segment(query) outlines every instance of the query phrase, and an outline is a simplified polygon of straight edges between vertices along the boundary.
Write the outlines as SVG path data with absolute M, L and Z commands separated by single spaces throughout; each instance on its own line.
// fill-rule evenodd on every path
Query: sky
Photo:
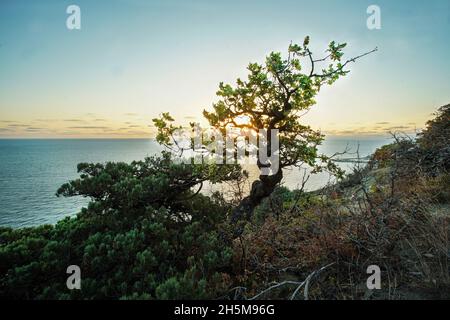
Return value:
M 211 108 L 220 81 L 233 84 L 238 77 L 245 77 L 248 62 L 263 62 L 266 55 L 272 51 L 285 51 L 290 42 L 302 43 L 304 37 L 310 35 L 313 51 L 320 57 L 331 40 L 349 43 L 344 57 L 350 57 L 378 47 L 379 51 L 350 65 L 351 74 L 319 92 L 316 104 L 301 121 L 329 135 L 376 136 L 391 131 L 411 132 L 422 129 L 437 107 L 450 103 L 450 40 L 450 0 L 341 0 L 305 1 L 231 0 L 225 1 L 203 0 L 107 0 L 85 1 L 42 0 L 38 1 L 2 0 L 0 4 L 0 138 L 146 138 L 155 134 L 151 119 L 163 112 L 169 112 L 182 123 L 201 119 L 202 110 Z M 67 6 L 77 4 L 81 11 L 81 30 L 69 30 L 66 26 Z M 368 30 L 366 23 L 368 6 L 375 4 L 381 8 L 381 30 Z

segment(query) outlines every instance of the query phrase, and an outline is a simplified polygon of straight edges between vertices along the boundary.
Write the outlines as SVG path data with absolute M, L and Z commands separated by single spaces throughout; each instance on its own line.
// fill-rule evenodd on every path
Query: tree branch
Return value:
M 317 77 L 322 78 L 329 77 L 339 72 L 343 71 L 343 70 L 348 63 L 353 62 L 361 58 L 377 51 L 379 51 L 378 50 L 377 46 L 376 48 L 370 51 L 355 57 L 348 60 L 339 68 L 331 72 L 323 74 L 311 74 L 311 77 Z

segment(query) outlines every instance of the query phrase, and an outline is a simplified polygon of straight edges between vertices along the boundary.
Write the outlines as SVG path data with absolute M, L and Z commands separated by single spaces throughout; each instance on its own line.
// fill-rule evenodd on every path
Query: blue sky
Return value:
M 378 47 L 380 51 L 351 65 L 351 75 L 320 92 L 315 105 L 304 120 L 315 128 L 330 134 L 374 135 L 395 129 L 409 131 L 422 127 L 436 107 L 450 102 L 450 40 L 450 0 L 411 1 L 367 1 L 363 0 L 295 1 L 165 1 L 143 0 L 49 1 L 1 0 L 0 5 L 0 137 L 145 137 L 152 134 L 151 119 L 163 111 L 169 111 L 182 121 L 200 119 L 202 109 L 211 107 L 219 81 L 232 82 L 245 75 L 246 65 L 252 61 L 262 62 L 268 52 L 285 50 L 290 41 L 299 42 L 309 34 L 314 48 L 319 56 L 331 40 L 348 43 L 347 57 Z M 67 30 L 66 25 L 66 7 L 76 3 L 81 9 L 81 30 Z M 381 8 L 382 30 L 370 30 L 366 28 L 367 6 L 375 4 Z

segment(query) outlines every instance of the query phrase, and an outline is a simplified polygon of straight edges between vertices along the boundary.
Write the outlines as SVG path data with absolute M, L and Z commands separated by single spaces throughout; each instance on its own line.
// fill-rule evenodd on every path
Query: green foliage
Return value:
M 449 233 L 450 175 L 445 169 L 442 159 L 447 159 L 448 141 L 448 119 L 444 119 L 441 107 L 437 118 L 431 121 L 418 140 L 396 137 L 396 142 L 379 148 L 371 158 L 369 165 L 355 168 L 354 172 L 341 183 L 310 193 L 300 193 L 278 188 L 255 210 L 254 223 L 248 224 L 239 242 L 235 242 L 235 260 L 241 266 L 242 282 L 238 284 L 246 289 L 238 292 L 244 299 L 265 291 L 264 299 L 290 299 L 297 285 L 281 285 L 289 280 L 301 282 L 310 277 L 315 278 L 308 292 L 310 299 L 448 299 L 450 290 L 449 265 Z M 380 290 L 371 291 L 366 289 L 367 267 L 374 264 L 379 265 L 386 279 Z M 282 289 L 268 290 L 274 283 L 279 283 Z M 326 265 L 326 271 L 316 275 Z
M 207 286 L 208 281 L 217 271 L 227 266 L 230 258 L 229 250 L 219 237 L 219 233 L 213 225 L 204 222 L 178 223 L 169 218 L 165 208 L 149 209 L 147 214 L 130 221 L 121 222 L 94 216 L 63 220 L 54 227 L 49 227 L 36 229 L 33 235 L 9 229 L 2 229 L 0 233 L 1 244 L 0 251 L 0 258 L 2 262 L 0 296 L 13 298 L 62 299 L 69 298 L 100 299 L 136 297 L 199 298 L 215 294 L 214 289 Z M 65 285 L 66 277 L 66 267 L 72 264 L 79 265 L 82 271 L 82 291 L 68 290 Z M 183 280 L 182 291 L 173 293 L 171 287 L 166 285 L 167 281 L 179 278 Z M 214 208 L 214 204 L 210 202 L 210 208 Z M 184 288 L 190 288 L 187 293 Z
M 399 170 L 410 169 L 407 173 L 411 175 L 418 175 L 418 170 L 422 171 L 428 175 L 436 177 L 447 174 L 450 169 L 450 149 L 449 145 L 450 137 L 450 105 L 446 105 L 438 109 L 433 119 L 427 122 L 426 129 L 419 133 L 416 140 L 406 137 L 401 137 L 395 136 L 395 142 L 391 144 L 383 146 L 375 151 L 371 158 L 370 165 L 372 167 L 376 166 L 379 168 L 388 168 L 396 164 Z
M 311 108 L 315 103 L 315 97 L 324 85 L 330 85 L 350 71 L 344 69 L 348 64 L 365 55 L 376 51 L 376 49 L 363 55 L 341 62 L 344 55 L 345 42 L 341 44 L 332 41 L 329 45 L 324 58 L 315 59 L 309 45 L 311 39 L 306 36 L 302 45 L 294 44 L 289 45 L 286 58 L 279 52 L 272 52 L 267 56 L 264 64 L 250 63 L 247 68 L 248 72 L 247 79 L 238 78 L 235 85 L 220 83 L 217 93 L 218 101 L 214 103 L 212 112 L 204 110 L 203 114 L 211 126 L 223 133 L 228 126 L 237 128 L 278 130 L 280 143 L 280 168 L 305 164 L 315 168 L 315 172 L 325 170 L 342 176 L 342 171 L 327 157 L 318 153 L 318 148 L 324 137 L 320 132 L 300 123 L 302 114 Z M 163 113 L 160 118 L 152 119 L 158 130 L 157 141 L 170 148 L 177 147 L 173 141 L 174 131 L 180 128 L 172 124 L 174 120 L 168 113 Z M 242 115 L 248 117 L 248 123 L 239 123 L 235 120 Z M 316 72 L 320 67 L 322 72 Z
M 276 156 L 276 169 L 269 175 L 262 175 L 252 185 L 249 195 L 241 200 L 240 204 L 234 209 L 231 219 L 234 223 L 244 218 L 248 219 L 262 200 L 271 195 L 283 178 L 283 168 L 307 166 L 312 167 L 312 173 L 327 171 L 341 178 L 344 172 L 330 158 L 318 152 L 318 147 L 324 139 L 324 135 L 301 123 L 301 116 L 315 104 L 315 98 L 324 85 L 330 85 L 350 72 L 344 68 L 350 63 L 377 50 L 373 50 L 357 57 L 341 62 L 346 44 L 330 42 L 324 58 L 315 59 L 309 45 L 311 39 L 306 36 L 302 45 L 291 44 L 288 48 L 286 57 L 279 52 L 272 52 L 267 56 L 264 64 L 250 63 L 247 68 L 248 74 L 245 80 L 238 78 L 235 85 L 220 83 L 217 93 L 218 101 L 214 103 L 212 112 L 204 110 L 203 115 L 212 127 L 224 135 L 229 127 L 247 130 L 241 133 L 241 137 L 246 138 L 251 135 L 261 142 L 262 136 L 260 130 L 277 131 L 279 144 L 278 150 L 272 151 L 273 144 L 271 134 L 264 143 L 266 152 L 270 150 L 271 156 Z M 158 142 L 181 155 L 185 149 L 178 144 L 174 136 L 179 128 L 173 125 L 174 120 L 168 113 L 163 113 L 160 118 L 152 119 L 158 131 L 157 138 Z M 258 169 L 266 168 L 272 165 L 260 158 L 263 152 L 257 152 L 260 145 L 255 147 Z M 237 146 L 227 146 L 226 154 L 236 154 Z M 200 146 L 208 152 L 211 140 Z M 195 124 L 191 123 L 192 130 L 197 130 Z M 194 145 L 193 138 L 190 146 Z M 321 72 L 316 71 L 321 68 Z
M 62 186 L 57 195 L 90 197 L 92 201 L 76 218 L 67 218 L 54 225 L 20 229 L 0 228 L 0 298 L 35 299 L 206 299 L 226 296 L 231 287 L 246 287 L 244 298 L 253 296 L 276 281 L 291 279 L 302 281 L 312 272 L 328 264 L 334 263 L 310 288 L 310 298 L 365 299 L 366 263 L 379 263 L 394 281 L 377 297 L 392 298 L 391 292 L 397 292 L 395 298 L 408 297 L 413 290 L 422 295 L 428 291 L 432 297 L 448 298 L 448 233 L 449 175 L 443 164 L 448 146 L 440 143 L 447 134 L 445 121 L 439 115 L 428 127 L 417 141 L 403 139 L 377 150 L 369 165 L 348 178 L 347 185 L 339 185 L 311 193 L 278 187 L 257 207 L 251 223 L 247 224 L 238 240 L 231 240 L 227 217 L 233 208 L 216 193 L 209 198 L 196 191 L 204 181 L 222 182 L 240 179 L 240 168 L 203 165 L 174 164 L 169 154 L 131 163 L 79 164 L 80 178 Z M 81 269 L 81 290 L 68 290 L 66 286 L 68 265 L 78 265 Z M 284 298 L 280 292 L 269 291 L 266 298 Z M 375 168 L 381 177 L 373 176 Z
M 78 170 L 81 178 L 62 185 L 57 192 L 57 196 L 75 196 L 79 195 L 89 197 L 94 200 L 90 207 L 91 211 L 103 214 L 107 214 L 117 211 L 130 214 L 140 214 L 144 212 L 147 206 L 159 206 L 163 205 L 179 209 L 181 201 L 191 195 L 193 187 L 200 186 L 207 181 L 214 183 L 226 181 L 234 181 L 240 179 L 242 175 L 238 166 L 224 166 L 212 164 L 205 164 L 193 165 L 174 162 L 169 152 L 163 152 L 161 157 L 155 157 L 147 158 L 143 161 L 135 161 L 130 164 L 122 163 L 90 164 L 84 163 L 78 164 Z
M 279 217 L 280 213 L 284 212 L 291 206 L 299 199 L 303 196 L 303 192 L 299 191 L 291 191 L 285 187 L 277 187 L 271 195 L 263 200 L 259 206 L 255 210 L 254 217 L 254 221 L 259 224 L 269 217 Z
M 221 227 L 230 209 L 222 202 L 194 193 L 190 188 L 207 180 L 221 181 L 234 179 L 240 176 L 228 171 L 222 171 L 219 167 L 214 171 L 207 171 L 192 165 L 174 164 L 167 153 L 161 158 L 151 158 L 134 163 L 79 164 L 80 178 L 62 186 L 58 191 L 58 195 L 70 196 L 81 195 L 90 197 L 93 201 L 75 218 L 66 218 L 56 225 L 14 230 L 9 228 L 0 228 L 0 297 L 27 299 L 109 299 L 193 298 L 216 297 L 215 281 L 210 282 L 228 269 L 232 251 L 223 239 Z M 68 290 L 66 286 L 66 270 L 69 265 L 77 265 L 81 267 L 82 290 Z
M 401 147 L 401 143 L 407 144 L 407 148 L 413 147 L 412 142 L 404 140 L 399 143 L 395 142 L 390 144 L 384 145 L 376 150 L 371 157 L 371 165 L 376 164 L 379 168 L 383 168 L 390 167 L 394 164 L 396 155 Z
M 159 119 L 157 118 L 153 119 L 154 126 L 158 129 L 158 133 L 156 137 L 156 141 L 161 144 L 164 145 L 172 145 L 173 142 L 172 142 L 171 138 L 174 133 L 177 129 L 181 129 L 181 127 L 176 127 L 171 124 L 174 120 L 170 115 L 169 113 L 162 113 L 161 117 Z
M 427 169 L 435 174 L 450 170 L 450 148 L 449 144 L 450 138 L 450 104 L 448 104 L 439 108 L 433 119 L 427 122 L 427 126 L 425 130 L 419 134 L 418 144 L 425 153 L 425 157 L 423 164 Z
M 317 147 L 323 141 L 323 135 L 307 126 L 300 123 L 300 113 L 305 111 L 315 104 L 314 98 L 320 90 L 323 85 L 332 83 L 348 73 L 340 62 L 346 44 L 338 44 L 331 42 L 327 51 L 328 56 L 323 59 L 314 60 L 309 47 L 310 38 L 306 37 L 302 46 L 295 44 L 291 44 L 288 49 L 288 55 L 285 59 L 280 52 L 273 52 L 268 55 L 264 64 L 250 63 L 248 67 L 248 75 L 246 81 L 238 78 L 235 86 L 228 84 L 220 83 L 217 93 L 219 101 L 213 104 L 213 112 L 204 111 L 204 116 L 212 126 L 222 130 L 229 125 L 236 127 L 245 127 L 270 130 L 279 129 L 281 167 L 293 166 L 302 163 L 315 167 L 317 172 L 325 167 L 315 166 L 319 162 L 328 163 L 329 158 L 318 154 Z M 318 63 L 331 59 L 330 65 L 320 73 L 315 72 Z M 246 115 L 249 119 L 249 124 L 242 124 L 236 123 L 236 117 Z M 326 163 L 325 169 L 340 173 L 337 167 Z M 309 72 L 303 72 L 305 64 L 309 64 Z

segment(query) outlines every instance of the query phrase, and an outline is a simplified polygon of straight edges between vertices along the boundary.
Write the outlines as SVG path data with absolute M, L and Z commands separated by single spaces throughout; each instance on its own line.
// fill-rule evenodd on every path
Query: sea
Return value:
M 119 162 L 130 162 L 134 160 L 141 160 L 148 156 L 159 154 L 163 149 L 153 140 L 147 139 L 5 139 L 0 141 L 0 226 L 17 228 L 35 226 L 45 224 L 53 224 L 67 216 L 75 215 L 88 204 L 89 199 L 81 197 L 56 197 L 55 192 L 63 184 L 77 178 L 77 164 L 82 162 L 97 163 L 102 163 L 110 161 Z M 368 156 L 379 147 L 391 142 L 390 138 L 371 137 L 328 137 L 322 144 L 319 151 L 325 154 L 330 155 L 347 150 L 348 154 L 339 157 L 344 159 L 356 157 L 357 150 L 360 157 Z M 283 185 L 291 189 L 298 188 L 303 182 L 304 170 L 299 168 L 285 169 Z M 320 188 L 330 182 L 331 177 L 326 173 L 310 176 L 306 186 L 307 191 Z M 338 163 L 346 171 L 351 170 L 355 163 L 351 161 Z

